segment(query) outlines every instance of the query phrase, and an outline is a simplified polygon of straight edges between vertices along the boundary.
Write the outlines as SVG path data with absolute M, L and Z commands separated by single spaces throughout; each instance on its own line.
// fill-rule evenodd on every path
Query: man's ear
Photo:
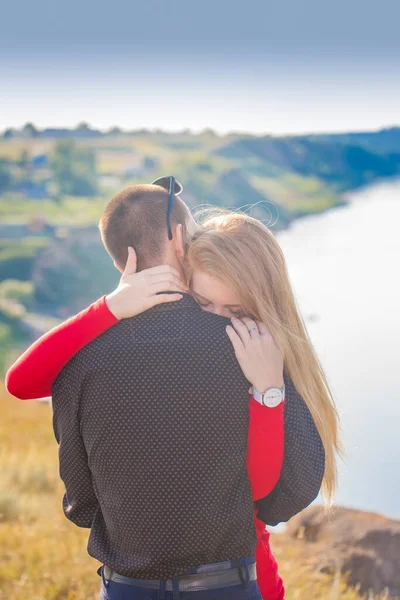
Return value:
M 121 268 L 116 262 L 117 261 L 113 261 L 114 267 L 121 273 L 125 272 L 123 271 L 125 270 Z
M 185 250 L 183 236 L 183 228 L 182 224 L 177 224 L 175 230 L 175 234 L 173 238 L 174 242 L 175 251 L 176 255 L 180 261 L 183 261 L 185 257 Z

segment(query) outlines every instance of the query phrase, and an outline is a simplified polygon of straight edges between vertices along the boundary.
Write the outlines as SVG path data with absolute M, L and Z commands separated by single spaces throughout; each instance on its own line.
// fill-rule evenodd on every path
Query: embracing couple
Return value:
M 104 245 L 122 276 L 117 289 L 43 336 L 28 349 L 9 370 L 6 381 L 9 392 L 23 400 L 53 395 L 53 427 L 59 447 L 60 473 L 66 489 L 62 504 L 66 517 L 80 527 L 90 528 L 88 553 L 100 562 L 101 600 L 162 600 L 251 599 L 284 600 L 284 589 L 265 526 L 286 521 L 310 504 L 322 489 L 329 503 L 336 487 L 336 454 L 340 449 L 337 411 L 324 373 L 310 341 L 291 288 L 283 253 L 272 232 L 257 220 L 243 214 L 226 211 L 198 224 L 181 198 L 182 185 L 172 177 L 162 177 L 151 184 L 128 186 L 108 203 L 99 224 Z

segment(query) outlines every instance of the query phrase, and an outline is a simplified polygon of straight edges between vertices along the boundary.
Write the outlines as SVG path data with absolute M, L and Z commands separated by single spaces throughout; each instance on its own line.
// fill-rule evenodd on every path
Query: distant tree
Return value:
M 145 170 L 149 170 L 149 171 L 154 169 L 158 166 L 159 162 L 157 158 L 150 156 L 145 156 L 143 162 L 143 166 Z
M 123 133 L 122 129 L 116 126 L 112 127 L 111 127 L 107 133 L 109 135 L 120 135 Z
M 91 148 L 87 147 L 78 147 L 77 152 L 81 163 L 87 172 L 94 174 L 96 173 L 96 155 L 95 151 Z
M 206 135 L 213 136 L 217 136 L 216 132 L 213 129 L 209 128 L 204 128 L 200 133 L 200 135 Z M 190 129 L 189 132 L 190 134 Z
M 133 130 L 128 133 L 131 135 L 151 135 L 151 131 L 145 128 L 141 128 L 143 129 Z
M 94 149 L 77 146 L 72 140 L 59 140 L 56 144 L 51 156 L 50 164 L 54 175 L 54 179 L 57 186 L 58 196 L 68 195 L 79 196 L 92 196 L 97 193 L 96 176 L 96 155 Z
M 91 129 L 88 123 L 84 122 L 80 122 L 75 129 L 75 132 L 79 135 L 84 135 L 90 133 Z
M 10 164 L 8 160 L 4 158 L 0 158 L 0 194 L 8 190 L 11 186 L 13 181 L 10 169 Z
M 88 124 L 86 122 L 82 122 L 73 130 L 72 131 L 72 136 L 70 137 L 85 137 L 83 138 L 90 137 L 103 137 L 104 133 L 101 131 L 93 128 Z
M 3 138 L 6 139 L 11 139 L 13 136 L 14 138 L 15 130 L 12 128 L 8 128 L 4 131 L 3 136 Z
M 19 166 L 23 169 L 26 169 L 30 161 L 30 159 L 28 151 L 25 149 L 23 149 L 17 162 L 18 166 Z
M 31 138 L 38 137 L 39 133 L 39 132 L 36 128 L 32 123 L 26 123 L 22 130 L 24 135 Z

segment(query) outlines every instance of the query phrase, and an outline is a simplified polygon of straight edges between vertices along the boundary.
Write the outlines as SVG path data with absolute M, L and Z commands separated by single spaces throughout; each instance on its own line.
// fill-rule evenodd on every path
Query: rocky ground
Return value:
M 348 576 L 347 581 L 352 586 L 357 586 L 361 593 L 385 593 L 394 598 L 400 597 L 400 521 L 387 518 L 377 514 L 339 507 L 335 507 L 327 515 L 321 507 L 313 506 L 291 520 L 285 533 L 273 536 L 273 540 L 277 539 L 280 552 L 284 554 L 284 547 L 295 542 L 303 546 L 304 560 L 314 572 L 325 573 L 334 576 L 338 571 Z

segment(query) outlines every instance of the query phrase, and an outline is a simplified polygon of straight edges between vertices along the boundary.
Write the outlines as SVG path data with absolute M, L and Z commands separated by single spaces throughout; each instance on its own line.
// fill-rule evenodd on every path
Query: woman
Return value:
M 246 377 L 253 383 L 254 352 L 258 353 L 260 364 L 278 366 L 283 373 L 283 362 L 297 389 L 309 407 L 324 445 L 326 457 L 326 469 L 323 488 L 329 501 L 336 486 L 335 452 L 339 450 L 337 413 L 322 369 L 315 354 L 296 306 L 283 255 L 274 235 L 258 221 L 242 214 L 225 213 L 207 220 L 193 235 L 190 243 L 185 267 L 188 287 L 203 309 L 232 318 L 232 327 L 227 327 L 227 332 L 233 344 L 237 358 Z M 119 320 L 139 313 L 162 301 L 155 293 L 166 289 L 153 284 L 166 280 L 166 272 L 161 266 L 134 274 L 135 266 L 126 269 L 117 290 L 38 340 L 10 369 L 6 381 L 9 392 L 23 399 L 50 395 L 52 382 L 65 364 L 77 351 Z M 249 439 L 247 466 L 254 500 L 263 497 L 271 491 L 277 482 L 283 458 L 283 406 L 267 411 L 252 398 L 250 402 Z M 255 515 L 258 542 L 256 556 L 259 587 L 264 598 L 283 599 L 284 591 L 275 560 L 269 548 L 269 534 Z M 267 473 L 257 471 L 257 458 L 267 453 L 273 460 Z M 174 289 L 185 291 L 170 268 L 169 277 Z M 179 300 L 179 295 L 172 295 L 169 300 Z M 135 262 L 130 249 L 131 264 Z
M 343 454 L 339 436 L 339 417 L 327 379 L 309 337 L 292 291 L 284 255 L 273 233 L 259 221 L 243 214 L 220 211 L 217 215 L 207 219 L 201 228 L 193 235 L 187 258 L 187 279 L 190 283 L 193 295 L 201 302 L 203 297 L 209 301 L 207 290 L 218 281 L 230 295 L 230 300 L 241 306 L 243 313 L 265 324 L 275 343 L 282 351 L 285 367 L 295 387 L 308 406 L 324 446 L 326 467 L 321 491 L 330 505 L 337 483 L 336 454 Z M 203 309 L 217 311 L 212 302 L 203 302 Z

